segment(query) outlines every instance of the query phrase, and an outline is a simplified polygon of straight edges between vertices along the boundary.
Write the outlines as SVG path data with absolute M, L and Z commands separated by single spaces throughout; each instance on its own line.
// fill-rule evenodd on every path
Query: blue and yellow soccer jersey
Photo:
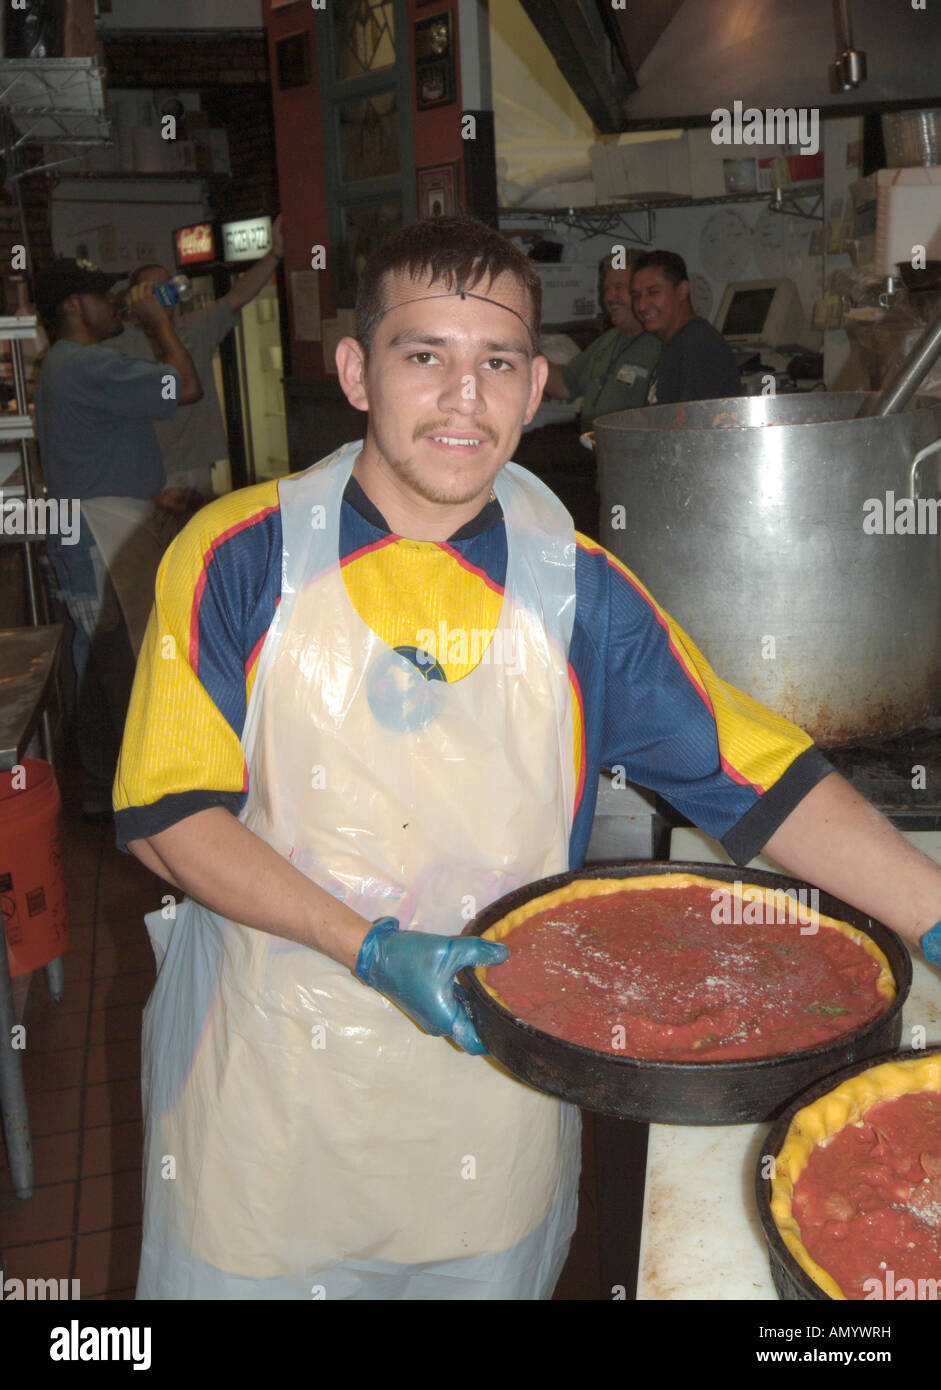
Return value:
M 577 534 L 576 613 L 568 663 L 573 712 L 576 809 L 570 840 L 570 867 L 580 867 L 588 847 L 601 768 L 623 768 L 626 779 L 657 792 L 744 863 L 759 851 L 796 804 L 831 768 L 805 733 L 717 678 L 695 646 L 658 606 L 632 573 L 594 541 Z M 232 493 L 201 510 L 168 550 L 158 574 L 155 605 L 141 653 L 114 787 L 118 845 L 153 835 L 199 810 L 220 805 L 238 815 L 246 800 L 248 773 L 240 741 L 261 648 L 280 599 L 282 547 L 278 485 L 272 482 Z M 391 648 L 409 648 L 423 629 L 487 633 L 498 628 L 507 560 L 506 530 L 496 501 L 446 543 L 415 541 L 393 536 L 354 478 L 345 491 L 340 530 L 341 563 L 348 592 L 363 621 Z M 480 657 L 480 650 L 439 649 L 436 679 L 459 680 Z

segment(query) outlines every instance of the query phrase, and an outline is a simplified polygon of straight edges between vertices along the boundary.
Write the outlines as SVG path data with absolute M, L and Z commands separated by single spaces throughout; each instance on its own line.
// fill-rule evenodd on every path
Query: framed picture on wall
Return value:
M 277 40 L 275 45 L 278 85 L 280 89 L 296 88 L 310 83 L 311 74 L 310 31 L 304 31 Z
M 416 83 L 416 103 L 419 111 L 454 102 L 456 90 L 455 77 L 455 55 L 452 30 L 452 15 L 448 12 L 416 23 L 414 30 Z
M 417 196 L 418 212 L 420 217 L 449 216 L 455 215 L 457 211 L 457 163 L 422 168 L 417 171 Z

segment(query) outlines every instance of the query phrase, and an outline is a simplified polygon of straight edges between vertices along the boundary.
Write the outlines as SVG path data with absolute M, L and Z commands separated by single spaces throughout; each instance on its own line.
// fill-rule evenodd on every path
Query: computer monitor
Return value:
M 810 339 L 815 336 L 808 329 L 796 284 L 789 278 L 780 277 L 761 280 L 732 282 L 727 287 L 713 324 L 728 341 L 744 346 L 789 347 L 816 345 Z

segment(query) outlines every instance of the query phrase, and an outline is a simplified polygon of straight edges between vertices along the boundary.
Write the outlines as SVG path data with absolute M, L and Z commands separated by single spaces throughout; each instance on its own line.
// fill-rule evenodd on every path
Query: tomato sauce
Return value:
M 714 899 L 709 886 L 693 885 L 677 889 L 630 890 L 567 902 L 534 915 L 504 938 L 512 954 L 505 964 L 488 968 L 486 979 L 512 1013 L 543 1031 L 593 1049 L 649 1059 L 676 1061 L 753 1059 L 809 1048 L 854 1029 L 883 1011 L 888 1001 L 875 988 L 880 966 L 872 955 L 834 929 L 823 927 L 802 935 L 799 923 L 735 924 L 713 922 Z
M 876 1104 L 869 1109 L 862 1124 L 846 1126 L 824 1144 L 816 1146 L 794 1188 L 792 1211 L 800 1227 L 802 1242 L 814 1260 L 834 1278 L 848 1299 L 871 1300 L 936 1299 L 941 1297 L 941 1092 L 921 1091 Z

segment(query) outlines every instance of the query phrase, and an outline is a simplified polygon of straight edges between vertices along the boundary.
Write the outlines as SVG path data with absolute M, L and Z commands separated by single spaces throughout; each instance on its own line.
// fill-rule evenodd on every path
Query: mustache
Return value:
M 470 426 L 453 425 L 447 421 L 437 423 L 430 427 L 420 426 L 415 430 L 414 440 L 432 435 L 444 435 L 456 431 L 463 433 L 474 433 L 489 440 L 494 445 L 497 441 L 497 435 L 491 426 L 481 423 Z

